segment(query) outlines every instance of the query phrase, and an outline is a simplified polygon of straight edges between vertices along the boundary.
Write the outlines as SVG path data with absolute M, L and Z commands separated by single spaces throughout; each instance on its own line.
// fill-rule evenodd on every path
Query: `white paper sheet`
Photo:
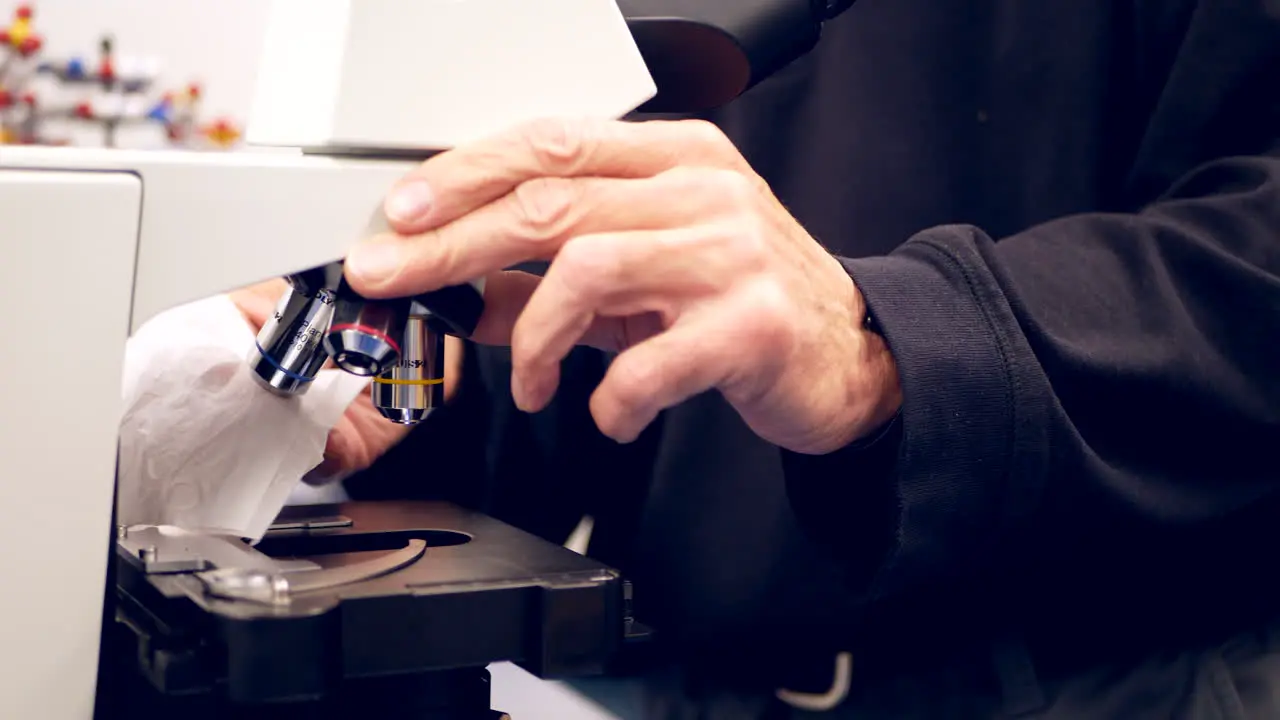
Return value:
M 126 350 L 123 388 L 125 407 L 121 426 L 119 474 L 119 521 L 126 525 L 171 525 L 187 530 L 233 535 L 259 541 L 304 475 L 321 463 L 328 433 L 370 381 L 335 369 L 322 370 L 306 395 L 287 398 L 268 393 L 252 376 L 246 358 L 254 339 L 252 330 L 229 297 L 223 295 L 176 308 L 156 316 L 130 338 Z

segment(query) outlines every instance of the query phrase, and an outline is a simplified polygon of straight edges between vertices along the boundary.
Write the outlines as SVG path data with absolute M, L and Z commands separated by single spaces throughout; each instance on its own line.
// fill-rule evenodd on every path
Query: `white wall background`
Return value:
M 181 90 L 194 80 L 202 86 L 201 122 L 225 116 L 235 120 L 242 130 L 250 108 L 256 66 L 266 25 L 268 0 L 31 0 L 34 30 L 46 41 L 42 55 L 46 60 L 81 56 L 90 68 L 97 62 L 99 41 L 105 33 L 113 36 L 118 65 L 131 57 L 154 58 L 160 62 L 161 75 L 154 87 L 156 100 L 166 89 Z M 152 146 L 165 142 L 159 127 L 120 132 L 119 145 Z M 80 123 L 52 125 L 48 128 L 70 136 L 78 144 L 101 144 L 101 133 Z M 6 26 L 22 0 L 0 0 L 0 23 Z M 54 89 L 44 80 L 37 87 L 44 98 L 50 91 L 63 98 L 74 98 L 76 93 Z

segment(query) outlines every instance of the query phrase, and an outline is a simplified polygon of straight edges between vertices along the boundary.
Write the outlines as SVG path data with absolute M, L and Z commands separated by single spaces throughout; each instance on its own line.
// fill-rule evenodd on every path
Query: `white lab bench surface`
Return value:
M 583 695 L 564 683 L 541 680 L 515 665 L 507 663 L 500 663 L 489 666 L 492 679 L 491 692 L 492 696 L 491 707 L 511 715 L 514 720 L 631 720 L 635 714 L 618 715 Z

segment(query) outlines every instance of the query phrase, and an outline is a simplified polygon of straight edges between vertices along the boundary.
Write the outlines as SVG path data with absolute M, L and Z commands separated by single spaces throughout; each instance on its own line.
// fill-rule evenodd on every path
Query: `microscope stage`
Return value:
M 621 575 L 602 564 L 485 516 L 443 503 L 395 501 L 289 508 L 256 547 L 239 540 L 197 535 L 165 535 L 150 527 L 121 531 L 117 539 L 117 628 L 147 685 L 165 696 L 211 695 L 236 703 L 255 704 L 322 699 L 354 681 L 392 677 L 417 678 L 509 660 L 544 679 L 601 673 L 621 648 L 629 623 Z

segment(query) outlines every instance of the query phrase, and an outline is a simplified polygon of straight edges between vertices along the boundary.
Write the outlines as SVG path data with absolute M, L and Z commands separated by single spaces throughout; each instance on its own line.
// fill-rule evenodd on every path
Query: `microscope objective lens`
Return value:
M 264 324 L 257 337 L 248 359 L 253 372 L 253 377 L 273 393 L 284 395 L 299 395 L 305 393 L 328 357 L 323 345 L 324 335 L 331 322 L 335 298 L 331 290 L 322 288 L 306 291 L 295 284 L 288 288 L 278 303 L 273 316 Z
M 377 376 L 371 386 L 371 396 L 374 405 L 385 418 L 398 424 L 411 425 L 421 422 L 444 401 L 444 337 L 430 328 L 426 316 L 413 314 L 407 320 L 399 362 Z
M 367 377 L 379 375 L 397 362 L 402 353 L 400 340 L 403 336 L 409 307 L 408 300 L 368 301 L 347 290 L 344 285 L 339 290 L 331 324 L 324 338 L 324 346 L 336 365 L 345 371 L 355 375 Z

